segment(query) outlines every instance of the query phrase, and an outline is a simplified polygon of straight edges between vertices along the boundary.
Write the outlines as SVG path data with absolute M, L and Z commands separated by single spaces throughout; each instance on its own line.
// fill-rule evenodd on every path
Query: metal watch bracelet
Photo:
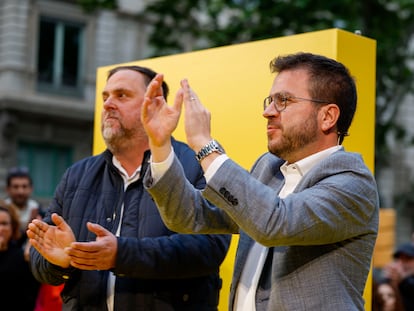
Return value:
M 217 141 L 213 139 L 200 149 L 200 151 L 196 154 L 196 158 L 199 163 L 201 161 L 210 154 L 214 152 L 221 154 L 225 153 L 224 149 L 221 146 Z

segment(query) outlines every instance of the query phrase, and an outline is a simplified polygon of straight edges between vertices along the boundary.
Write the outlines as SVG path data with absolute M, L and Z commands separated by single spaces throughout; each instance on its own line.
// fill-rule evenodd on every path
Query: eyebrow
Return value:
M 126 93 L 130 93 L 133 91 L 130 89 L 125 88 L 121 87 L 123 88 L 118 88 L 110 91 L 106 90 L 104 90 L 102 91 L 102 95 L 105 95 L 111 93 L 119 93 L 123 92 Z

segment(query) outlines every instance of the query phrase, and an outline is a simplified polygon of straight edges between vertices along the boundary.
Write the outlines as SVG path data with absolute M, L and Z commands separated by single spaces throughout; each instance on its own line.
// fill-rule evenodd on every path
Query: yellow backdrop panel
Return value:
M 267 96 L 274 78 L 269 69 L 269 63 L 275 56 L 302 51 L 321 54 L 344 63 L 356 79 L 359 97 L 357 110 L 353 124 L 350 129 L 350 137 L 346 138 L 344 145 L 347 150 L 361 153 L 370 169 L 374 169 L 375 86 L 376 41 L 338 29 L 329 29 L 320 31 L 252 42 L 169 56 L 137 61 L 98 68 L 97 72 L 94 153 L 102 152 L 105 148 L 100 132 L 100 115 L 102 108 L 101 94 L 109 69 L 117 65 L 136 65 L 147 66 L 158 72 L 163 73 L 171 91 L 168 101 L 172 104 L 181 79 L 187 78 L 203 103 L 212 112 L 212 134 L 225 148 L 228 155 L 248 170 L 260 154 L 267 151 L 266 122 L 262 116 L 263 98 Z M 229 290 L 231 279 L 235 252 L 238 239 L 234 234 L 229 253 L 221 268 L 221 274 L 224 280 L 220 303 L 220 311 L 227 310 Z M 366 310 L 371 310 L 371 278 L 369 277 L 364 295 L 366 302 Z M 186 141 L 182 121 L 173 135 L 178 139 Z

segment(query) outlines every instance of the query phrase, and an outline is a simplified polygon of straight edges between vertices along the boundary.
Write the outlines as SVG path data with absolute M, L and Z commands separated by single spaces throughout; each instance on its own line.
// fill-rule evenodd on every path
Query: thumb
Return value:
M 106 235 L 111 235 L 111 232 L 106 229 L 100 225 L 95 223 L 88 222 L 87 225 L 88 230 L 95 234 L 97 237 L 108 236 Z
M 71 229 L 70 227 L 62 217 L 56 213 L 53 213 L 51 216 L 51 218 L 54 224 L 60 229 L 64 231 L 71 231 Z

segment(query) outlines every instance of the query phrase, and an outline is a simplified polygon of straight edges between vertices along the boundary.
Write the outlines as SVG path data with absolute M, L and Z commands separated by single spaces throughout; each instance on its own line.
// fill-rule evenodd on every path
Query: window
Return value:
M 37 79 L 39 92 L 55 93 L 60 95 L 79 96 L 83 95 L 81 86 L 83 62 L 83 33 L 84 28 L 82 24 L 63 21 L 45 17 L 41 17 L 39 27 L 38 63 L 37 64 L 38 74 Z
M 18 165 L 28 167 L 33 180 L 34 190 L 34 196 L 41 198 L 52 198 L 56 187 L 65 171 L 73 162 L 72 155 L 72 147 L 47 145 L 34 143 L 19 142 L 18 147 Z

